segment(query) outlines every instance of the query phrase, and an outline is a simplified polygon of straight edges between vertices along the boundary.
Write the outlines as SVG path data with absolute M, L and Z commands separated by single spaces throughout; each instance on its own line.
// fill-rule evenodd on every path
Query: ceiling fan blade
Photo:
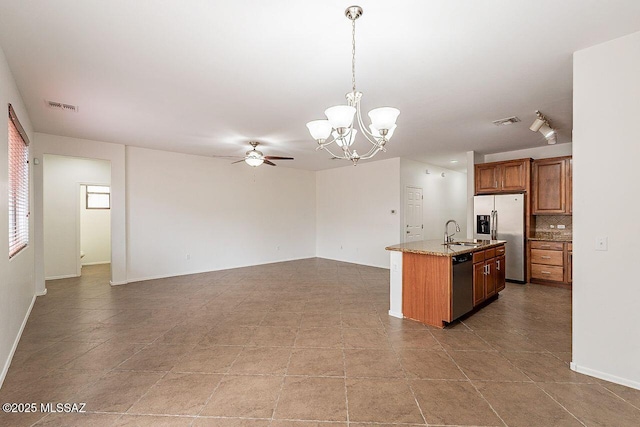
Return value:
M 273 160 L 294 160 L 294 158 L 293 157 L 289 157 L 271 156 L 264 156 L 264 159 Z
M 264 164 L 267 164 L 272 166 L 276 166 L 276 164 L 270 161 L 265 158 L 264 160 Z
M 241 160 L 240 160 L 230 163 L 233 164 L 244 162 L 244 158 Z
M 211 157 L 217 158 L 221 158 L 238 159 L 244 159 L 244 156 L 236 156 L 218 155 L 212 155 Z

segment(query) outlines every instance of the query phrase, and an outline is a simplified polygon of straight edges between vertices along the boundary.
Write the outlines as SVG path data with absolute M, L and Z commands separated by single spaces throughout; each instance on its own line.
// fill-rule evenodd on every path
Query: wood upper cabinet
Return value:
M 512 192 L 527 191 L 530 174 L 530 169 L 531 159 L 519 159 L 517 160 L 480 164 L 475 165 L 475 188 L 476 194 L 492 194 L 506 192 Z
M 475 166 L 475 181 L 476 193 L 490 193 L 497 192 L 499 188 L 499 169 L 497 165 L 493 164 L 480 164 Z
M 568 214 L 572 213 L 572 199 L 571 191 L 572 179 L 570 178 L 571 166 L 571 157 L 556 158 L 536 160 L 533 163 L 533 214 Z

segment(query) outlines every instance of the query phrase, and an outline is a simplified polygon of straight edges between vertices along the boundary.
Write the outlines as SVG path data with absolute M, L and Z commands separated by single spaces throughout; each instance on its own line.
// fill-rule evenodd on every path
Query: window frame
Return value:
M 111 210 L 111 187 L 104 185 L 91 185 L 87 184 L 85 194 L 85 209 L 90 210 Z M 94 194 L 107 195 L 108 199 L 108 207 L 89 207 L 89 194 Z M 89 187 L 105 187 L 109 188 L 109 192 L 103 192 L 89 191 Z
M 30 239 L 30 186 L 29 139 L 16 114 L 11 104 L 8 104 L 8 142 L 7 146 L 8 168 L 8 241 L 9 259 L 13 258 L 28 247 Z M 21 141 L 23 145 L 16 147 L 17 140 Z M 20 160 L 24 160 L 24 164 L 20 167 Z M 16 164 L 18 165 L 18 169 L 14 171 Z M 18 139 L 13 133 L 17 133 Z M 14 159 L 18 158 L 17 163 Z

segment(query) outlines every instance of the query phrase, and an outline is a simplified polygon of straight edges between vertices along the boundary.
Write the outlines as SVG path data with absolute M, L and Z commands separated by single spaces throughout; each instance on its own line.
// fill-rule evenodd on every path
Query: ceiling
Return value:
M 351 1 L 323 0 L 164 0 L 55 0 L 0 0 L 0 42 L 37 132 L 201 155 L 241 155 L 249 149 L 248 140 L 260 140 L 265 155 L 292 155 L 296 160 L 279 165 L 316 171 L 348 164 L 330 159 L 328 153 L 318 153 L 304 123 L 322 116 L 328 106 L 345 103 L 344 94 L 351 89 L 351 25 L 343 13 Z M 396 133 L 379 159 L 402 156 L 454 169 L 465 167 L 465 152 L 495 153 L 546 145 L 543 135 L 528 130 L 539 108 L 559 131 L 558 143 L 571 142 L 572 116 L 572 52 L 640 30 L 640 0 L 487 0 L 483 1 L 453 0 L 357 0 L 365 12 L 357 22 L 356 74 L 358 89 L 363 92 L 363 113 L 378 106 L 395 106 L 401 110 Z M 45 107 L 46 99 L 80 106 L 77 113 L 63 112 Z M 516 114 L 523 122 L 498 128 L 490 122 Z

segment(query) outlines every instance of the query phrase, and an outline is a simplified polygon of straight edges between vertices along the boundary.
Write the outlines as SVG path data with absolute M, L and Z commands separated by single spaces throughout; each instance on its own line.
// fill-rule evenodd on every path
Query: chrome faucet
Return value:
M 456 232 L 460 232 L 460 228 L 458 224 L 455 220 L 450 220 L 446 222 L 445 226 L 444 239 L 444 244 L 448 244 L 453 242 L 453 237 L 456 233 Z M 448 227 L 450 223 L 454 223 L 455 225 L 455 231 L 453 234 L 449 235 L 448 232 Z

